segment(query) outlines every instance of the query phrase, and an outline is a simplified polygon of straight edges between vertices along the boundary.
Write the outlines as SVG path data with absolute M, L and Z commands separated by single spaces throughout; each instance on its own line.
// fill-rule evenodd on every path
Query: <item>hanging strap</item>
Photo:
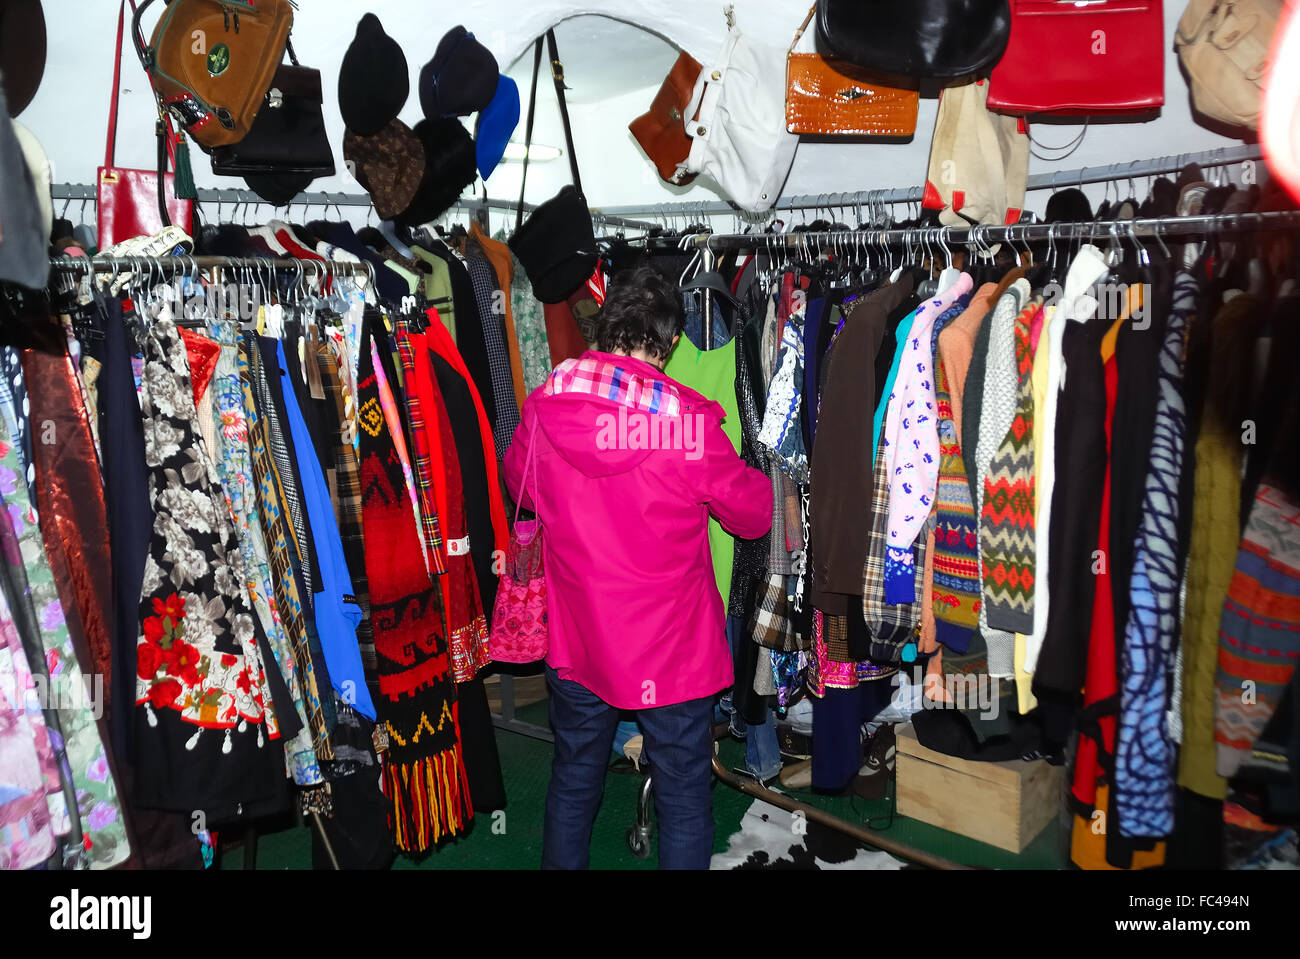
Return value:
M 526 123 L 525 152 L 521 181 L 520 198 L 517 210 L 516 231 L 521 227 L 524 214 L 524 195 L 534 123 L 538 81 L 543 47 L 543 39 L 538 37 L 535 44 L 533 69 L 529 105 Z
M 583 194 L 565 94 L 564 71 L 563 65 L 559 58 L 555 34 L 553 29 L 547 31 L 546 36 L 551 62 L 552 74 L 560 110 L 573 183 L 579 194 Z
M 535 415 L 530 435 L 529 445 L 524 465 L 520 495 L 516 503 L 516 510 L 513 525 L 518 523 L 523 496 L 527 489 L 527 485 L 529 477 L 529 467 L 533 464 L 537 429 L 537 419 Z M 532 473 L 533 479 L 533 512 L 540 520 L 540 512 L 538 508 L 538 497 L 535 468 Z
M 573 183 L 579 194 L 583 195 L 578 164 L 576 158 L 564 86 L 564 69 L 558 55 L 558 49 L 554 31 L 549 29 L 545 35 L 551 62 L 551 71 L 559 106 Z M 520 202 L 517 210 L 516 231 L 522 226 L 524 211 L 524 201 L 526 180 L 534 123 L 538 81 L 541 63 L 543 38 L 539 37 L 535 43 L 533 76 L 526 125 L 524 165 L 521 179 Z
M 114 64 L 112 93 L 111 97 L 105 153 L 104 167 L 110 167 L 114 166 L 116 129 L 120 87 L 120 78 L 121 60 L 124 32 L 124 16 L 126 0 L 121 0 L 118 22 Z

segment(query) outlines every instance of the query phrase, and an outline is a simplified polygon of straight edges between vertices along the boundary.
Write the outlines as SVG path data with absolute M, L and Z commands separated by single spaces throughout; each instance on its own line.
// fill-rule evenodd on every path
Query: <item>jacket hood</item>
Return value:
M 647 379 L 661 381 L 680 397 L 681 416 L 643 411 L 625 402 L 589 392 L 558 392 L 547 395 L 544 389 L 538 389 L 527 401 L 533 405 L 538 429 L 567 463 L 588 477 L 608 476 L 633 470 L 659 449 L 701 449 L 703 428 L 707 423 L 701 416 L 720 422 L 724 415 L 722 406 L 668 377 L 654 367 L 632 358 L 589 352 L 583 356 L 617 360 L 619 366 Z

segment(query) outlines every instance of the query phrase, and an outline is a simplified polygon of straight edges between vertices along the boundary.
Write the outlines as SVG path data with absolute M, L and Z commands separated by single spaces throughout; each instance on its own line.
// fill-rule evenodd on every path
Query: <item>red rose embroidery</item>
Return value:
M 138 669 L 138 677 L 147 680 L 153 679 L 161 665 L 162 655 L 160 648 L 152 643 L 146 643 L 137 647 Z
M 223 667 L 229 668 L 236 664 L 237 660 L 236 656 L 232 654 L 223 654 L 221 658 L 221 663 Z
M 172 679 L 167 679 L 150 686 L 149 693 L 150 701 L 155 708 L 162 708 L 172 705 L 180 695 L 182 691 L 180 683 Z
M 143 622 L 143 632 L 146 640 L 150 643 L 159 643 L 164 634 L 164 628 L 160 617 L 154 616 L 146 618 Z
M 200 680 L 197 670 L 201 657 L 199 650 L 195 647 L 181 640 L 177 640 L 172 643 L 170 648 L 163 653 L 163 660 L 166 666 L 167 675 L 180 678 L 186 685 L 197 685 Z
M 251 681 L 249 672 L 246 668 L 237 675 L 237 688 L 241 691 L 247 693 L 251 687 Z
M 185 609 L 185 601 L 174 592 L 165 601 L 155 597 L 152 601 L 154 612 L 161 617 L 170 617 L 174 624 L 184 617 Z

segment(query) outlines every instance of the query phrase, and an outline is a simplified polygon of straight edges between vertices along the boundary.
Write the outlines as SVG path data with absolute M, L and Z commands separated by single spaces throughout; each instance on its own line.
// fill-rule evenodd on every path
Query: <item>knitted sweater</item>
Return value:
M 990 626 L 1027 634 L 1033 627 L 1034 464 L 1033 449 L 1032 349 L 1030 339 L 1030 324 L 1041 308 L 1041 298 L 1036 298 L 1016 317 L 1014 331 L 1017 386 L 1014 416 L 984 476 L 985 487 L 980 516 L 980 539 L 983 573 L 983 592 Z
M 1224 777 L 1232 777 L 1273 714 L 1300 660 L 1300 504 L 1266 483 L 1261 483 L 1250 513 L 1220 621 L 1218 669 L 1216 676 L 1215 737 L 1217 744 L 1217 772 Z
M 960 297 L 970 292 L 972 279 L 964 273 L 948 290 L 922 304 L 917 310 L 909 336 L 905 342 L 899 373 L 887 407 L 884 436 L 889 476 L 888 532 L 885 577 L 885 601 L 891 605 L 916 602 L 912 547 L 933 506 L 939 466 L 939 451 L 935 404 L 932 332 L 935 321 Z
M 973 471 L 976 515 L 983 517 L 986 490 L 984 479 L 989 475 L 992 459 L 1009 430 L 1015 417 L 1019 378 L 1015 360 L 1015 325 L 1021 306 L 1030 296 L 1030 285 L 1022 279 L 1016 281 L 995 307 L 989 326 L 989 341 L 984 372 L 981 410 Z M 1011 676 L 1014 672 L 1014 635 L 1004 629 L 992 627 L 988 618 L 988 596 L 983 596 L 980 609 L 980 628 L 988 646 L 989 674 L 995 676 Z M 983 536 L 981 536 L 981 578 L 983 582 L 991 566 Z
M 978 627 L 981 595 L 977 523 L 954 419 L 954 409 L 950 396 L 946 365 L 942 361 L 939 368 L 939 388 L 937 393 L 940 443 L 940 470 L 936 495 L 937 515 L 933 555 L 934 574 L 933 603 L 938 641 L 958 652 L 965 652 L 969 646 L 972 632 Z

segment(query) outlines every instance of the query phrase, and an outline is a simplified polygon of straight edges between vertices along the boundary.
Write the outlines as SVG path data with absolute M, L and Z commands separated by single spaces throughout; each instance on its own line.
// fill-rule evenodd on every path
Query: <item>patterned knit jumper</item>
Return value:
M 973 492 L 976 517 L 983 515 L 984 478 L 988 473 L 991 460 L 1014 418 L 1018 380 L 1014 359 L 1014 331 L 1016 315 L 1031 293 L 1029 284 L 1022 279 L 1016 281 L 998 301 L 989 322 L 989 340 L 973 472 L 974 481 Z M 988 648 L 988 671 L 991 676 L 1006 677 L 1014 674 L 1014 635 L 1003 630 L 991 628 L 987 618 L 987 598 L 981 598 L 979 626 Z M 985 562 L 981 543 L 981 570 Z
M 1035 540 L 1034 514 L 1033 407 L 1032 385 L 1033 353 L 1029 332 L 1034 316 L 1041 311 L 1042 299 L 1037 297 L 1017 316 L 1014 330 L 1018 385 L 1014 417 L 984 477 L 984 492 L 980 522 L 980 537 L 983 568 L 983 594 L 991 627 L 1027 634 L 1033 627 L 1034 544 Z

